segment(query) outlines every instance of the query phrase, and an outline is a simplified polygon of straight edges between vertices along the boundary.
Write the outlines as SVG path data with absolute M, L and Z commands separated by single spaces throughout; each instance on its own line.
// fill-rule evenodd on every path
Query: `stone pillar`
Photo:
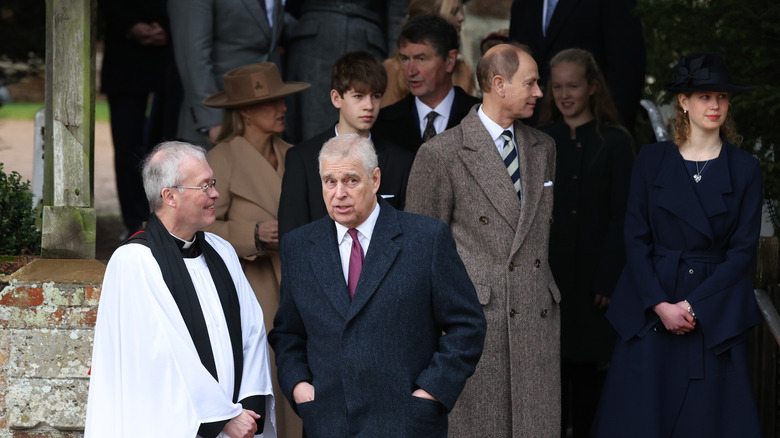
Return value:
M 96 0 L 47 0 L 46 51 L 46 114 L 43 199 L 42 256 L 49 258 L 94 258 L 96 219 L 93 194 L 95 69 L 94 31 Z
M 85 421 L 94 324 L 105 266 L 96 260 L 57 260 L 37 259 L 12 275 L 0 292 L 0 438 L 82 438 Z

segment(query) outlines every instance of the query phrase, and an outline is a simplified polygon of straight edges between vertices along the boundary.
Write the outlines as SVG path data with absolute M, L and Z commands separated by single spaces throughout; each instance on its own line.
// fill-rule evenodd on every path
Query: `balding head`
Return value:
M 538 85 L 539 76 L 536 62 L 526 51 L 519 47 L 508 44 L 500 44 L 489 49 L 478 63 L 477 74 L 479 85 L 483 93 L 483 109 L 490 118 L 505 128 L 516 119 L 530 117 L 533 113 L 537 99 L 543 97 Z

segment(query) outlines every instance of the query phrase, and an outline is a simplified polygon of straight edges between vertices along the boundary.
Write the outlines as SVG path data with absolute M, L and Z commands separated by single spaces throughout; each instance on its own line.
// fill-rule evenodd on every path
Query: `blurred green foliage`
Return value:
M 33 198 L 29 181 L 22 183 L 20 174 L 14 171 L 7 175 L 3 170 L 3 164 L 0 162 L 0 254 L 6 255 L 35 254 L 40 254 L 41 233 L 36 227 L 36 218 L 37 214 L 33 209 Z

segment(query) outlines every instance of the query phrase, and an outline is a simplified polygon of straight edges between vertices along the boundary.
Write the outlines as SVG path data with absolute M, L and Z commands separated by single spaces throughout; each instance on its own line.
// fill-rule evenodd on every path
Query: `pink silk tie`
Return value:
M 362 268 L 364 256 L 363 250 L 358 238 L 357 229 L 349 229 L 348 232 L 352 239 L 352 243 L 349 263 L 348 272 L 348 287 L 350 298 L 354 297 L 357 285 Z

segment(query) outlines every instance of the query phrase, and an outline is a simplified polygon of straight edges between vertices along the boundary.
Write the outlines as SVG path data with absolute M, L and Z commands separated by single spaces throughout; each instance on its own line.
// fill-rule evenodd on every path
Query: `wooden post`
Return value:
M 95 0 L 46 0 L 46 113 L 43 202 L 42 256 L 46 258 L 94 258 L 96 221 L 93 196 L 95 69 Z

